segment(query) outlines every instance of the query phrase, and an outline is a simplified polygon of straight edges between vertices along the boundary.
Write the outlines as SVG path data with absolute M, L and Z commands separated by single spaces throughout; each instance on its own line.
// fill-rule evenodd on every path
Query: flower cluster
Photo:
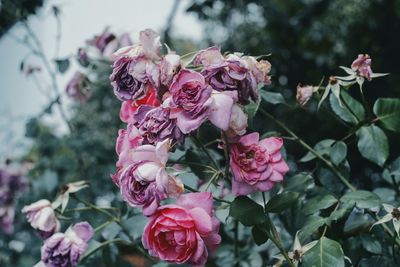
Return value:
M 61 206 L 61 213 L 67 204 L 70 193 L 76 192 L 88 186 L 83 180 L 65 185 L 55 201 L 51 202 L 46 199 L 42 199 L 24 207 L 21 213 L 25 213 L 28 221 L 33 228 L 36 229 L 41 238 L 45 241 L 41 249 L 41 260 L 34 267 L 76 267 L 81 257 L 87 249 L 89 241 L 94 234 L 94 230 L 88 222 L 80 222 L 74 225 L 69 226 L 65 233 L 60 232 L 61 225 L 54 210 Z
M 15 208 L 16 202 L 18 196 L 25 191 L 26 187 L 26 183 L 25 179 L 20 171 L 14 171 L 10 166 L 6 166 L 4 169 L 0 169 L 0 229 L 5 233 L 10 235 L 13 231 L 13 224 L 15 212 Z
M 210 253 L 214 251 L 222 239 L 218 234 L 219 222 L 214 216 L 212 195 L 208 192 L 183 194 L 184 187 L 180 180 L 168 172 L 166 166 L 169 151 L 176 145 L 184 144 L 185 137 L 196 131 L 203 123 L 208 122 L 223 132 L 226 137 L 223 146 L 230 147 L 230 167 L 233 174 L 232 186 L 234 195 L 245 195 L 257 191 L 268 191 L 277 183 L 281 181 L 288 168 L 280 153 L 283 143 L 281 138 L 272 137 L 259 140 L 259 133 L 246 134 L 248 116 L 244 110 L 245 105 L 259 100 L 258 86 L 270 83 L 270 63 L 264 60 L 258 61 L 255 57 L 242 55 L 238 53 L 223 55 L 218 47 L 212 47 L 198 52 L 188 61 L 168 49 L 168 54 L 162 55 L 159 35 L 150 28 L 140 32 L 139 43 L 121 48 L 114 53 L 113 69 L 110 78 L 115 96 L 122 102 L 120 114 L 121 120 L 127 124 L 125 129 L 120 129 L 116 143 L 116 151 L 118 155 L 117 170 L 112 179 L 119 188 L 123 200 L 133 207 L 140 207 L 144 215 L 150 217 L 141 240 L 150 254 L 168 262 L 204 265 Z M 162 205 L 162 201 L 170 197 L 177 197 L 175 204 Z

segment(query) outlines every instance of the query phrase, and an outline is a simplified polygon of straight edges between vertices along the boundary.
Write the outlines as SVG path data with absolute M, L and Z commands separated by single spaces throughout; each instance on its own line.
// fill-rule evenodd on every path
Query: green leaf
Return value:
M 263 223 L 266 219 L 264 212 L 263 207 L 255 202 L 247 196 L 237 196 L 230 206 L 229 215 L 235 219 L 236 219 L 246 226 L 251 226 Z
M 338 200 L 333 196 L 329 194 L 325 194 L 323 195 L 319 195 L 309 200 L 305 205 L 303 209 L 303 211 L 305 215 L 309 215 L 314 213 L 322 209 L 325 209 L 333 205 L 333 204 L 337 203 Z
M 367 251 L 374 254 L 381 254 L 382 252 L 382 247 L 378 240 L 377 240 L 373 238 L 369 235 L 363 234 L 365 235 L 361 235 L 361 239 L 362 245 L 366 251 Z
M 323 267 L 344 267 L 345 265 L 344 258 L 344 254 L 340 244 L 333 240 L 329 239 L 325 237 L 322 237 L 317 244 L 304 254 L 303 259 L 302 266 Z
M 185 67 L 189 65 L 194 59 L 196 56 L 198 52 L 199 51 L 195 51 L 188 53 L 182 56 L 181 57 L 181 63 L 183 67 Z
M 360 103 L 349 95 L 348 93 L 342 90 L 341 94 L 342 102 L 342 107 L 340 104 L 337 98 L 332 93 L 330 96 L 330 104 L 332 109 L 336 115 L 344 121 L 350 123 L 355 124 L 364 119 L 365 117 L 365 111 L 361 103 Z
M 378 127 L 374 125 L 369 126 L 365 126 L 358 130 L 357 133 L 358 141 L 357 145 L 360 152 L 363 157 L 379 165 L 379 166 L 383 166 L 389 155 L 389 147 L 387 138 L 384 132 Z
M 314 184 L 314 181 L 312 175 L 308 173 L 301 173 L 292 177 L 285 179 L 284 183 L 284 187 L 286 191 L 292 191 L 296 192 L 303 193 Z
M 381 203 L 379 196 L 374 193 L 373 193 L 369 191 L 360 190 L 356 191 L 350 192 L 344 195 L 340 200 L 344 203 L 355 203 L 358 208 L 367 208 L 365 209 L 376 207 L 380 205 Z
M 318 152 L 320 155 L 329 154 L 331 147 L 335 142 L 335 140 L 331 139 L 326 139 L 319 142 L 314 146 L 314 150 Z M 316 156 L 310 152 L 309 152 L 298 161 L 303 162 L 307 162 L 316 158 Z
M 267 230 L 265 229 L 264 224 L 260 224 L 262 225 L 257 225 L 252 228 L 252 235 L 255 242 L 258 246 L 264 244 L 269 238 L 267 234 Z
M 249 118 L 250 119 L 251 119 L 255 116 L 257 112 L 261 101 L 259 100 L 256 102 L 251 101 L 249 104 L 244 107 L 245 111 L 247 114 Z
M 191 150 L 187 150 L 185 154 L 185 159 L 188 163 L 189 166 L 192 171 L 199 179 L 203 179 L 209 175 L 205 171 L 208 169 L 196 164 L 204 164 L 205 160 L 202 160 L 200 156 Z
M 345 159 L 347 155 L 347 146 L 344 142 L 340 141 L 339 141 L 334 144 L 329 152 L 330 157 L 332 161 L 335 165 L 340 165 Z
M 273 104 L 277 104 L 284 103 L 286 102 L 284 98 L 281 93 L 265 91 L 264 90 L 260 90 L 260 93 L 263 100 L 269 103 Z
M 317 230 L 322 226 L 326 224 L 326 219 L 319 216 L 309 216 L 304 224 L 304 225 L 300 230 L 299 234 L 299 238 L 302 240 L 306 240 L 308 238 Z
M 296 192 L 283 192 L 285 193 L 278 194 L 271 198 L 268 202 L 265 208 L 267 212 L 277 213 L 281 212 L 290 207 L 296 204 L 300 194 Z
M 400 99 L 398 98 L 379 98 L 375 103 L 373 109 L 374 112 L 377 117 L 382 124 L 384 128 L 388 129 L 393 131 L 400 132 Z
M 68 58 L 64 58 L 66 59 L 56 59 L 55 62 L 56 62 L 58 71 L 63 74 L 64 73 L 67 71 L 70 65 L 70 62 Z

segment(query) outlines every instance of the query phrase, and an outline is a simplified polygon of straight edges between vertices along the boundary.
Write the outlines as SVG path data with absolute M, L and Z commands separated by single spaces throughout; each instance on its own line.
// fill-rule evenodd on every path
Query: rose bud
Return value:
M 308 85 L 303 86 L 300 84 L 298 84 L 297 89 L 296 97 L 297 101 L 301 106 L 305 106 L 306 104 L 311 98 L 314 92 L 318 91 L 318 87 L 316 87 Z

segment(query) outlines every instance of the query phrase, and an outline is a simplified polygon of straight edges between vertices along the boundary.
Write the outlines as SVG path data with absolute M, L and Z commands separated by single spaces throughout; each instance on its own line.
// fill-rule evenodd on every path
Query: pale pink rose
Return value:
M 232 112 L 228 130 L 227 133 L 228 137 L 234 137 L 238 135 L 240 136 L 245 134 L 248 124 L 248 118 L 247 114 L 243 111 L 242 107 L 235 103 L 232 107 Z
M 160 81 L 162 85 L 169 86 L 171 83 L 174 77 L 178 72 L 181 66 L 181 63 L 180 56 L 175 54 L 168 54 L 163 57 L 163 58 L 160 64 Z
M 354 60 L 351 66 L 351 68 L 355 71 L 357 71 L 358 75 L 363 77 L 370 81 L 372 79 L 371 76 L 373 73 L 371 67 L 372 60 L 368 54 L 359 54 L 357 59 Z
M 213 253 L 221 242 L 221 238 L 218 232 L 220 223 L 214 215 L 212 197 L 211 193 L 206 192 L 200 193 L 192 193 L 181 195 L 175 204 L 171 204 L 159 207 L 155 213 L 150 218 L 150 220 L 145 227 L 142 241 L 144 248 L 148 249 L 151 256 L 157 257 L 167 262 L 180 264 L 187 263 L 197 266 L 203 265 L 207 262 L 208 255 Z
M 308 85 L 303 86 L 300 84 L 298 84 L 297 87 L 296 99 L 299 104 L 299 105 L 304 106 L 311 98 L 314 92 L 318 91 L 318 87 L 316 87 Z
M 51 202 L 45 199 L 43 199 L 22 208 L 22 212 L 26 214 L 28 221 L 34 229 L 38 230 L 40 235 L 45 239 L 47 238 L 56 232 L 58 232 L 60 228 L 60 223 L 56 217 L 55 213 L 52 207 Z
M 230 146 L 230 166 L 233 174 L 232 187 L 233 194 L 238 195 L 246 195 L 256 191 L 268 191 L 277 183 L 283 180 L 283 176 L 289 169 L 281 154 L 281 149 L 283 145 L 283 141 L 281 138 L 271 137 L 259 140 L 259 134 L 256 132 L 241 137 L 237 143 L 232 143 Z

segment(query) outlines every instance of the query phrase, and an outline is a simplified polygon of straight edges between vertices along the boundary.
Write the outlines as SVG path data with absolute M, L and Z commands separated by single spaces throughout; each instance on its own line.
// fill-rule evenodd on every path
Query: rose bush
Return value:
M 57 159 L 57 175 L 65 178 L 53 202 L 42 198 L 51 199 L 53 189 L 31 197 L 22 210 L 30 226 L 38 231 L 43 239 L 40 256 L 36 253 L 37 266 L 123 266 L 125 260 L 140 266 L 175 264 L 202 266 L 370 266 L 370 262 L 378 262 L 383 266 L 394 266 L 399 247 L 397 198 L 399 161 L 389 157 L 389 138 L 399 132 L 399 99 L 380 98 L 370 107 L 364 98 L 366 83 L 384 74 L 372 72 L 370 55 L 359 55 L 349 67 L 342 66 L 345 76 L 331 76 L 317 85 L 305 80 L 297 88 L 296 100 L 264 87 L 273 84 L 274 78 L 270 73 L 273 66 L 263 56 L 255 57 L 237 53 L 223 53 L 216 46 L 182 56 L 168 48 L 164 54 L 159 36 L 152 30 L 140 31 L 138 44 L 124 43 L 123 38 L 106 32 L 87 44 L 99 50 L 96 57 L 79 51 L 77 58 L 87 72 L 73 77 L 66 90 L 77 105 L 77 110 L 86 112 L 83 120 L 71 120 L 71 138 L 63 142 L 41 123 L 32 121 L 28 134 L 42 143 L 32 151 L 33 158 L 52 157 L 48 147 L 52 145 L 66 154 Z M 324 139 L 312 145 L 296 134 L 278 113 L 284 109 L 305 115 L 309 112 L 326 113 L 348 129 L 342 136 Z M 0 216 L 4 232 L 10 233 L 16 203 L 15 196 L 25 187 L 1 172 Z M 362 158 L 374 165 L 369 171 L 386 186 L 370 189 L 352 177 L 352 161 L 355 157 Z M 47 166 L 37 164 L 29 175 L 45 184 Z M 93 121 L 95 112 L 102 113 L 101 122 Z M 96 87 L 96 84 L 110 82 L 110 86 Z M 82 102 L 82 94 L 70 92 L 89 92 Z M 100 70 L 97 76 L 89 74 L 93 69 Z M 71 182 L 87 176 L 89 181 Z M 95 153 L 102 148 L 104 159 Z M 78 138 L 84 145 L 76 145 Z M 37 186 L 32 178 L 31 187 Z M 63 167 L 70 160 L 73 164 Z M 114 123 L 119 118 L 123 123 Z M 101 101 L 94 102 L 101 95 Z

